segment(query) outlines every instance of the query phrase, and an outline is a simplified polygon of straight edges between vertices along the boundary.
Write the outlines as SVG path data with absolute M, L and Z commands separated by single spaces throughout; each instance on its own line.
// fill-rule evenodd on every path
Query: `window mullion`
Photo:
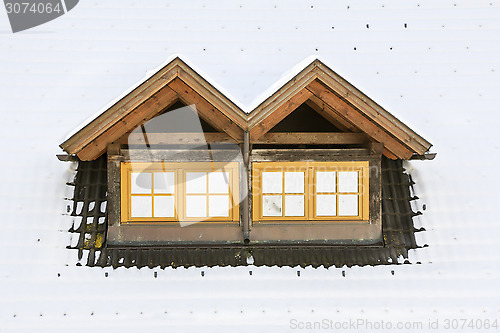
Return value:
M 151 214 L 152 218 L 155 218 L 155 213 L 154 215 L 155 209 L 154 211 L 155 206 L 154 203 L 155 199 L 154 186 L 154 172 L 155 171 L 151 172 L 151 195 L 152 209 Z
M 206 194 L 205 192 L 206 198 L 205 197 L 206 203 L 206 216 L 208 220 L 210 217 L 209 213 L 210 209 L 209 204 L 210 204 L 209 199 L 210 195 L 209 188 L 209 173 L 211 172 L 206 172 Z M 214 169 L 213 162 L 212 163 L 212 170 Z
M 282 217 L 285 217 L 285 168 L 282 168 Z
M 335 184 L 336 198 L 335 196 L 336 202 L 336 217 L 339 217 L 339 170 L 337 167 L 335 174 Z
M 182 221 L 185 219 L 185 202 L 186 198 L 185 187 L 186 186 L 185 181 L 185 170 L 178 168 L 176 171 L 176 180 L 175 189 L 177 195 L 175 199 L 175 205 L 176 205 L 175 209 L 177 217 L 177 220 Z
M 305 171 L 305 187 L 304 191 L 305 208 L 306 209 L 305 216 L 306 219 L 310 220 L 314 219 L 314 201 L 315 203 L 314 191 L 315 190 L 310 187 L 314 186 L 314 178 L 313 180 L 314 171 L 311 167 L 307 167 Z

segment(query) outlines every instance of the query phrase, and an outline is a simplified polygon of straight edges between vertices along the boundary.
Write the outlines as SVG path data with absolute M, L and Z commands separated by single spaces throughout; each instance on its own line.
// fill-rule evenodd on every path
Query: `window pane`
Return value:
M 351 171 L 347 172 L 339 172 L 339 192 L 358 192 L 358 172 L 354 171 Z
M 211 172 L 213 173 L 209 173 L 209 193 L 219 193 L 224 194 L 229 193 L 229 173 L 227 172 Z
M 168 193 L 173 194 L 175 190 L 175 176 L 174 172 L 160 172 L 158 173 L 154 173 L 154 192 L 157 193 Z
M 151 190 L 151 173 L 143 172 L 137 173 L 132 171 L 131 176 L 131 193 L 134 194 L 148 194 L 152 193 Z
M 358 216 L 358 195 L 339 195 L 339 216 Z
M 207 173 L 205 172 L 186 172 L 186 189 L 187 193 L 194 193 L 192 194 L 201 193 L 206 193 L 207 189 Z
M 265 195 L 261 198 L 263 198 L 263 216 L 282 216 L 282 196 L 280 195 Z
M 206 208 L 206 196 L 187 196 L 186 199 L 186 216 L 189 217 L 206 217 L 207 215 Z
M 285 216 L 304 216 L 304 196 L 302 195 L 286 195 L 285 198 Z
M 304 172 L 285 172 L 285 192 L 288 193 L 304 193 Z
M 282 193 L 282 172 L 262 172 L 262 193 Z
M 155 196 L 154 199 L 154 216 L 157 217 L 174 217 L 175 213 L 174 206 L 174 196 Z
M 229 196 L 209 196 L 209 216 L 212 217 L 229 217 Z
M 316 172 L 316 192 L 333 192 L 333 193 L 337 192 L 336 189 L 336 172 L 334 171 L 327 171 L 325 172 Z
M 317 195 L 316 198 L 316 216 L 336 216 L 336 195 Z
M 152 197 L 150 196 L 132 196 L 131 199 L 131 217 L 152 217 Z

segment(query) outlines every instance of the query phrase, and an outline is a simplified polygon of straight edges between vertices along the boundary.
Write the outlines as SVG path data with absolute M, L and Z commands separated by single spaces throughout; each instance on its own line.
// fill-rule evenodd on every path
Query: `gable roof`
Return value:
M 408 159 L 414 155 L 422 155 L 429 150 L 431 144 L 336 73 L 318 59 L 314 59 L 270 96 L 252 110 L 244 110 L 180 58 L 178 55 L 169 62 L 62 143 L 60 147 L 70 154 L 75 154 L 82 160 L 94 160 L 104 152 L 108 143 L 115 141 L 139 125 L 157 115 L 177 100 L 196 105 L 199 115 L 218 130 L 227 134 L 237 142 L 241 142 L 244 130 L 250 132 L 250 142 L 256 141 L 303 103 L 307 103 L 327 120 L 349 132 L 364 132 L 374 141 L 384 143 L 384 155 L 393 159 Z

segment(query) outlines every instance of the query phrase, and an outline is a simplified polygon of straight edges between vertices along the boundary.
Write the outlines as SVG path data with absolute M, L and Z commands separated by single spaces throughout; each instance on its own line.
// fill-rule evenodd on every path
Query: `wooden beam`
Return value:
M 224 115 L 221 111 L 214 107 L 206 100 L 179 78 L 177 78 L 169 84 L 169 87 L 178 94 L 181 100 L 188 104 L 195 104 L 199 115 L 206 121 L 219 131 L 226 133 L 238 142 L 242 142 L 243 138 L 243 130 L 230 119 Z
M 392 137 L 370 120 L 363 116 L 360 112 L 344 101 L 339 97 L 317 81 L 313 81 L 308 85 L 307 89 L 317 97 L 327 103 L 335 113 L 352 122 L 360 129 L 378 142 L 382 142 L 389 151 L 398 157 L 404 159 L 409 159 L 413 154 L 413 152 Z
M 225 133 L 221 133 L 215 132 L 217 133 L 146 133 L 149 145 L 185 144 L 201 144 L 213 142 L 228 142 L 235 143 L 235 140 Z M 128 136 L 126 135 L 119 140 L 120 144 L 137 145 L 145 145 L 146 141 L 143 133 L 130 133 Z
M 313 95 L 306 103 L 310 107 L 323 117 L 328 121 L 341 130 L 345 132 L 359 132 L 359 129 L 353 124 L 332 112 L 330 107 L 320 99 Z
M 178 75 L 175 62 L 173 62 L 157 73 L 146 82 L 138 87 L 128 94 L 67 140 L 61 144 L 61 148 L 72 154 L 76 154 L 95 139 L 101 135 L 127 115 L 135 110 L 151 97 L 156 95 L 165 88 L 170 81 Z
M 369 142 L 368 136 L 363 133 L 317 133 L 319 132 L 311 133 L 270 133 L 268 132 L 253 143 L 258 144 L 308 144 L 312 145 L 317 144 L 361 144 Z
M 235 162 L 242 161 L 241 150 L 239 149 L 212 149 L 208 150 L 200 149 L 151 149 L 127 149 L 123 148 L 121 152 L 125 158 L 130 160 L 152 162 L 154 161 L 177 162 Z
M 285 102 L 265 118 L 257 125 L 250 129 L 250 142 L 253 143 L 266 133 L 297 108 L 311 97 L 312 93 L 306 89 L 303 89 Z
M 247 124 L 247 115 L 238 107 L 224 95 L 204 79 L 197 73 L 185 64 L 182 64 L 179 73 L 179 78 L 201 95 L 214 107 L 221 111 L 225 115 L 234 122 L 241 128 L 246 128 Z
M 168 87 L 164 87 L 154 95 L 117 122 L 110 128 L 92 141 L 80 151 L 77 155 L 82 161 L 92 160 L 98 157 L 105 151 L 107 144 L 117 140 L 126 133 L 130 131 L 142 123 L 155 116 L 167 107 L 177 100 L 177 93 Z
M 389 159 L 396 160 L 398 159 L 398 156 L 395 155 L 391 152 L 385 148 L 384 147 L 383 155 L 389 158 Z
M 407 146 L 412 150 L 416 152 L 423 153 L 429 149 L 431 144 L 421 137 L 411 129 L 375 102 L 352 85 L 323 64 L 319 64 L 318 70 L 316 72 L 318 76 L 318 80 L 322 81 L 327 86 L 332 88 L 338 96 L 340 96 L 357 109 L 366 117 L 379 126 L 383 128 L 389 133 Z
M 371 142 L 368 144 L 369 150 L 370 148 L 370 153 L 375 155 L 379 155 L 383 154 L 384 150 L 384 145 L 383 143 L 375 142 Z

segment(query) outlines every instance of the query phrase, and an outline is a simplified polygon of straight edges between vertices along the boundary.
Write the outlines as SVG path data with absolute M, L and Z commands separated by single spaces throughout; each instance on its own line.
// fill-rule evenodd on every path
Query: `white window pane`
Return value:
M 316 198 L 316 215 L 319 216 L 336 216 L 336 195 L 317 195 Z
M 157 172 L 159 173 L 154 173 L 154 192 L 157 193 L 168 193 L 173 194 L 175 190 L 175 173 L 173 172 Z
M 186 199 L 186 216 L 189 217 L 207 217 L 206 196 L 187 196 Z
M 316 172 L 316 192 L 336 192 L 336 172 L 334 171 L 327 171 L 323 172 Z
M 147 172 L 141 172 L 137 173 L 132 171 L 131 176 L 131 193 L 134 194 L 148 194 L 152 193 L 151 190 L 151 178 L 152 174 Z
M 282 196 L 280 195 L 264 195 L 263 197 L 262 195 L 263 203 L 263 216 L 282 216 Z
M 341 171 L 343 172 L 339 172 L 339 192 L 358 192 L 358 172 L 356 171 Z
M 286 195 L 285 198 L 285 216 L 304 216 L 304 196 L 302 195 Z
M 132 196 L 131 199 L 131 217 L 152 217 L 152 197 L 150 196 Z
M 174 217 L 175 215 L 174 202 L 174 196 L 155 196 L 154 199 L 154 216 L 157 217 Z
M 262 193 L 282 193 L 282 172 L 262 172 Z
M 358 195 L 339 195 L 339 216 L 358 216 Z
M 229 193 L 229 172 L 211 172 L 213 173 L 209 173 L 209 193 L 217 193 L 224 194 Z
M 205 172 L 186 172 L 186 189 L 187 193 L 194 193 L 192 194 L 201 193 L 206 193 L 207 187 L 207 173 Z
M 285 172 L 285 192 L 288 193 L 304 193 L 304 172 Z
M 209 216 L 212 217 L 229 217 L 229 196 L 209 196 Z

